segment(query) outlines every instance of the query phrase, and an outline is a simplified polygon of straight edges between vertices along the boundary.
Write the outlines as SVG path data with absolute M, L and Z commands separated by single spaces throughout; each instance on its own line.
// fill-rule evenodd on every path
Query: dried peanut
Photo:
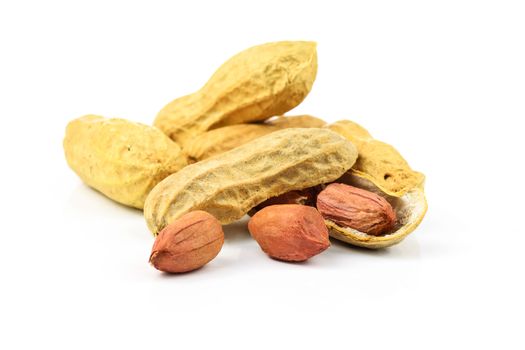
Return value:
M 340 226 L 353 228 L 370 235 L 380 235 L 388 232 L 392 230 L 396 222 L 396 215 L 390 204 L 382 197 L 374 193 L 348 185 L 339 183 L 332 183 L 317 195 L 317 208 L 324 218 L 333 222 Z
M 322 127 L 326 123 L 318 118 L 307 115 L 301 115 L 299 116 L 284 116 L 272 118 L 264 123 L 256 124 L 239 124 L 227 126 L 211 130 L 204 133 L 187 142 L 184 150 L 192 161 L 199 161 L 224 152 L 244 144 L 252 140 L 275 131 L 287 128 L 298 127 Z
M 255 206 L 269 198 L 294 190 L 306 188 L 332 181 L 344 174 L 354 164 L 357 154 L 354 146 L 341 136 L 327 129 L 310 128 L 293 128 L 278 131 L 262 137 L 229 151 L 206 160 L 189 165 L 161 182 L 151 191 L 146 200 L 144 214 L 149 228 L 155 234 L 171 222 L 189 211 L 204 210 L 215 216 L 221 223 L 226 224 L 239 219 Z
M 191 271 L 200 268 L 216 257 L 222 247 L 224 240 L 224 234 L 220 222 L 211 215 L 203 211 L 194 211 L 184 215 L 164 228 L 156 238 L 150 257 L 150 263 L 156 268 L 161 271 L 172 273 L 178 273 Z
M 355 175 L 369 180 L 382 190 L 386 194 L 396 197 L 400 197 L 412 189 L 424 183 L 424 174 L 412 170 L 406 161 L 395 148 L 387 144 L 372 138 L 368 131 L 356 123 L 346 120 L 342 120 L 327 126 L 326 127 L 342 135 L 356 145 L 359 153 L 359 157 L 351 171 Z
M 256 213 L 249 221 L 248 226 L 250 232 L 252 236 L 258 243 L 264 252 L 273 258 L 286 261 L 304 261 L 318 254 L 327 249 L 330 245 L 328 231 L 323 218 L 317 210 L 312 207 L 294 204 L 286 204 L 284 205 L 275 205 L 269 206 Z
M 391 196 L 385 193 L 378 187 L 368 180 L 348 172 L 335 182 L 340 183 L 344 183 L 373 193 L 384 198 L 391 206 L 395 213 L 396 220 L 395 225 L 391 228 L 387 228 L 388 232 L 380 235 L 375 235 L 361 231 L 366 229 L 366 227 L 355 228 L 349 227 L 348 222 L 334 220 L 335 218 L 325 217 L 325 222 L 329 230 L 330 236 L 353 245 L 374 249 L 389 247 L 400 242 L 409 234 L 414 231 L 421 222 L 427 210 L 427 204 L 423 189 L 420 187 L 413 188 L 400 197 Z M 373 205 L 374 211 L 376 211 L 378 206 Z M 353 203 L 346 203 L 351 207 Z M 320 193 L 318 200 L 319 204 L 319 197 L 323 198 Z M 392 214 L 386 214 L 387 218 Z
M 69 165 L 86 184 L 119 203 L 141 209 L 148 193 L 156 184 L 169 175 L 179 170 L 187 164 L 186 157 L 181 154 L 180 147 L 156 128 L 122 119 L 108 119 L 93 115 L 89 115 L 73 120 L 67 125 L 65 138 L 63 144 L 66 159 Z
M 273 116 L 283 114 L 298 105 L 308 94 L 314 82 L 317 70 L 316 44 L 312 42 L 293 41 L 264 44 L 247 49 L 234 56 L 222 65 L 199 91 L 172 101 L 159 112 L 154 124 L 174 140 L 183 146 L 194 137 L 212 128 L 254 121 L 261 121 Z

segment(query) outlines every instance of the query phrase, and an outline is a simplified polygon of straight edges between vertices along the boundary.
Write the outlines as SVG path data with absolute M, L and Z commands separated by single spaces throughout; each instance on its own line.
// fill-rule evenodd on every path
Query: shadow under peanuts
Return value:
M 242 218 L 242 219 L 230 224 L 223 226 L 225 237 L 225 242 L 232 242 L 232 243 L 249 241 L 253 239 L 250 234 L 247 225 L 250 218 L 246 216 Z
M 109 198 L 100 192 L 80 182 L 77 187 L 71 192 L 67 200 L 67 204 L 64 208 L 64 215 L 72 217 L 86 217 L 90 218 L 99 216 L 101 212 L 111 215 L 118 215 L 123 214 L 127 215 L 142 216 L 143 214 L 142 210 L 124 205 Z
M 383 257 L 405 259 L 420 259 L 420 246 L 416 239 L 412 237 L 408 237 L 396 245 L 390 247 L 378 249 L 371 249 L 352 245 L 333 238 L 330 239 L 333 251 L 342 254 L 348 253 L 353 254 L 357 254 L 365 256 L 376 257 L 382 258 Z
M 207 265 L 205 265 L 201 267 L 194 270 L 183 272 L 176 273 L 172 273 L 156 270 L 154 271 L 158 273 L 158 274 L 157 278 L 169 280 L 172 279 L 178 280 L 176 279 L 185 279 L 198 278 L 198 276 L 207 272 L 205 271 L 210 269 L 206 269 Z M 151 267 L 155 269 L 153 266 Z

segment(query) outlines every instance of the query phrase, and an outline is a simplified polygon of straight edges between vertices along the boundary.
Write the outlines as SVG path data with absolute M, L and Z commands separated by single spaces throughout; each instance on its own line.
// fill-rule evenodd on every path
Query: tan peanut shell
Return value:
M 297 116 L 283 116 L 272 118 L 264 123 L 254 124 L 239 124 L 222 127 L 208 131 L 198 136 L 186 143 L 184 150 L 192 161 L 199 161 L 227 151 L 244 144 L 252 140 L 278 130 L 289 128 L 321 127 L 326 124 L 323 120 L 309 115 L 301 115 Z
M 367 179 L 387 194 L 399 198 L 414 188 L 423 184 L 425 178 L 423 174 L 412 170 L 406 161 L 396 149 L 390 145 L 372 138 L 368 131 L 356 123 L 347 120 L 343 120 L 326 126 L 328 128 L 338 133 L 346 138 L 356 145 L 359 153 L 359 157 L 351 171 L 355 175 Z
M 316 76 L 317 68 L 316 44 L 312 42 L 294 41 L 284 41 L 264 44 L 250 48 L 237 54 L 224 63 L 201 89 L 194 93 L 176 99 L 163 108 L 156 117 L 154 124 L 174 140 L 183 146 L 194 137 L 212 128 L 254 121 L 261 121 L 273 116 L 283 114 L 298 105 L 310 91 Z
M 298 115 L 296 116 L 280 116 L 269 119 L 265 121 L 265 124 L 277 127 L 281 129 L 288 128 L 320 128 L 326 125 L 325 121 L 319 118 L 309 115 Z
M 187 164 L 186 157 L 182 155 L 180 147 L 159 130 L 153 127 L 120 119 L 109 119 L 98 116 L 89 115 L 73 120 L 67 125 L 65 138 L 63 144 L 66 159 L 69 165 L 86 184 L 114 200 L 125 205 L 141 209 L 148 193 L 156 184 L 169 175 L 179 170 Z
M 250 141 L 280 129 L 276 127 L 264 124 L 239 124 L 235 125 L 227 126 L 208 131 L 196 137 L 185 144 L 184 151 L 192 162 L 199 161 L 209 158 L 215 155 L 220 154 L 244 144 Z
M 292 128 L 278 131 L 254 140 L 237 148 L 203 161 L 192 164 L 165 179 L 156 186 L 147 197 L 144 209 L 145 218 L 151 231 L 156 234 L 167 225 L 189 211 L 204 210 L 216 217 L 224 225 L 239 219 L 255 206 L 269 198 L 291 191 L 310 187 L 335 180 L 352 167 L 358 155 L 353 144 L 331 130 L 314 128 Z
M 427 210 L 427 204 L 423 189 L 419 186 L 414 187 L 399 197 L 387 195 L 370 181 L 349 172 L 335 182 L 343 183 L 376 193 L 386 199 L 392 206 L 396 213 L 397 220 L 394 228 L 390 233 L 378 236 L 371 235 L 348 227 L 343 227 L 330 220 L 324 219 L 329 230 L 330 236 L 353 245 L 374 249 L 389 247 L 400 242 L 409 234 L 415 230 L 422 220 Z

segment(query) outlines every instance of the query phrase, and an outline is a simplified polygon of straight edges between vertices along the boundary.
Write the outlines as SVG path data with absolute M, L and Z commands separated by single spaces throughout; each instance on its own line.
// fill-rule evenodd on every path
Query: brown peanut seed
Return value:
M 150 258 L 150 263 L 156 268 L 161 271 L 172 273 L 178 273 L 191 271 L 200 268 L 213 259 L 220 251 L 224 241 L 224 234 L 220 222 L 209 213 L 202 211 L 194 211 L 184 215 L 164 228 L 157 237 L 153 246 Z
M 317 208 L 324 218 L 332 221 L 339 225 L 352 228 L 371 235 L 380 235 L 388 232 L 392 230 L 396 222 L 396 215 L 391 205 L 382 197 L 374 193 L 348 185 L 339 183 L 334 183 L 327 186 L 324 190 L 320 192 L 317 198 Z
M 250 220 L 248 226 L 250 232 L 252 236 L 258 243 L 264 252 L 273 258 L 285 261 L 304 261 L 318 254 L 327 249 L 330 245 L 328 231 L 323 218 L 316 209 L 312 207 L 294 204 L 286 204 L 284 205 L 274 205 L 266 207 L 255 214 Z

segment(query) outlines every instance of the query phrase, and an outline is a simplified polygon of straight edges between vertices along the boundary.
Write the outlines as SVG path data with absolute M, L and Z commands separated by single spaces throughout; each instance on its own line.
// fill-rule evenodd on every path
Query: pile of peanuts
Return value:
M 374 139 L 366 129 L 351 120 L 341 120 L 332 124 L 310 115 L 288 116 L 284 114 L 301 103 L 311 90 L 317 73 L 316 44 L 312 42 L 286 41 L 258 45 L 238 53 L 223 64 L 200 90 L 172 101 L 161 110 L 151 126 L 122 119 L 88 115 L 73 120 L 67 125 L 64 146 L 67 163 L 85 183 L 116 202 L 143 210 L 148 227 L 156 238 L 148 261 L 159 270 L 175 274 L 199 269 L 218 255 L 224 243 L 223 227 L 249 214 L 248 231 L 270 258 L 285 261 L 304 261 L 326 250 L 330 245 L 330 237 L 358 246 L 374 249 L 383 248 L 399 243 L 419 225 L 427 210 L 424 188 L 424 175 L 412 169 L 396 149 L 388 144 Z

